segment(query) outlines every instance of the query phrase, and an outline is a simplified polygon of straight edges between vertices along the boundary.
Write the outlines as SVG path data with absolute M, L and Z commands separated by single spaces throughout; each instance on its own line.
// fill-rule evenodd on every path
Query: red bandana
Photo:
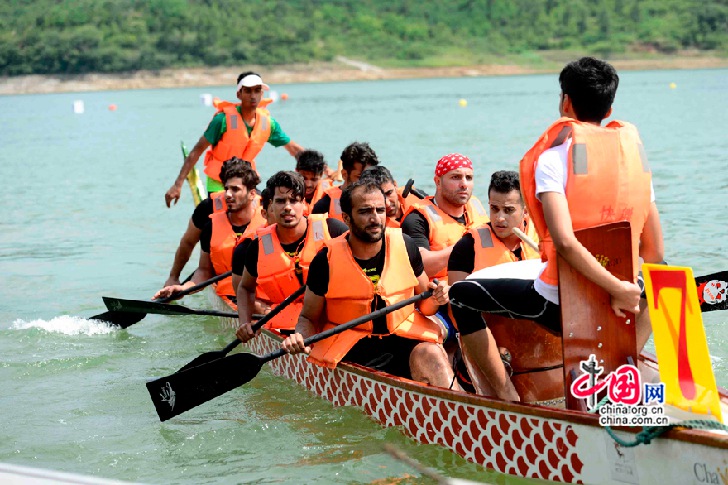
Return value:
M 436 176 L 441 176 L 453 170 L 460 168 L 466 168 L 473 169 L 472 161 L 467 157 L 458 153 L 452 153 L 442 157 L 437 163 L 435 173 Z

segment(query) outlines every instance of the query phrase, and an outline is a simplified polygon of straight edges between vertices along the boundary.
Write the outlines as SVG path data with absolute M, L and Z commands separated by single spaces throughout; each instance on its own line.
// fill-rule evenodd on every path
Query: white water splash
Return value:
M 38 328 L 48 332 L 65 334 L 66 335 L 100 335 L 112 333 L 116 329 L 106 323 L 98 320 L 91 320 L 73 316 L 63 315 L 64 316 L 55 317 L 50 320 L 43 320 L 41 319 L 29 321 L 18 319 L 13 322 L 11 329 L 22 330 Z

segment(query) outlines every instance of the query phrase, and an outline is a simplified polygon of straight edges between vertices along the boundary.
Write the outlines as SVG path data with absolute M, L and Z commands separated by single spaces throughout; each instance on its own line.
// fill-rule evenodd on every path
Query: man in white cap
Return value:
M 216 104 L 217 110 L 203 135 L 186 158 L 177 178 L 165 195 L 165 201 L 168 207 L 179 200 L 182 187 L 187 176 L 203 152 L 208 149 L 205 158 L 205 172 L 207 176 L 207 189 L 209 194 L 218 193 L 201 202 L 196 208 L 180 241 L 169 276 L 165 282 L 165 286 L 180 284 L 180 275 L 213 211 L 225 211 L 224 188 L 220 180 L 220 171 L 223 162 L 234 157 L 250 162 L 255 170 L 255 158 L 267 142 L 276 147 L 283 146 L 294 158 L 305 149 L 289 138 L 265 107 L 272 100 L 262 98 L 264 90 L 269 89 L 258 74 L 250 71 L 239 74 L 237 84 L 237 97 L 241 103 L 234 103 L 223 101 Z
M 265 84 L 259 74 L 249 71 L 238 75 L 236 95 L 241 103 L 222 102 L 216 105 L 218 110 L 212 119 L 203 135 L 186 158 L 177 178 L 165 195 L 165 201 L 168 207 L 179 199 L 182 187 L 187 176 L 203 152 L 208 149 L 204 161 L 207 178 L 207 191 L 211 193 L 223 190 L 219 173 L 223 162 L 235 156 L 250 162 L 255 170 L 255 158 L 267 142 L 276 147 L 283 146 L 294 157 L 304 149 L 289 138 L 277 122 L 264 107 L 267 103 L 262 98 L 264 90 L 268 90 L 269 86 Z

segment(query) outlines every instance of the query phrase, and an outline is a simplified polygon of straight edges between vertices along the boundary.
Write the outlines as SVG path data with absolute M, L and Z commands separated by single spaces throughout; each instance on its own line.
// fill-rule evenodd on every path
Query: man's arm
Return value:
M 189 220 L 188 226 L 180 241 L 178 248 L 175 254 L 174 261 L 167 280 L 165 286 L 177 285 L 181 284 L 179 278 L 182 270 L 188 261 L 196 245 L 200 238 L 201 230 L 194 225 L 192 219 Z
M 450 246 L 436 251 L 419 248 L 425 268 L 425 272 L 429 275 L 434 275 L 446 267 L 448 260 L 454 246 Z
M 661 263 L 664 259 L 664 245 L 663 236 L 659 213 L 655 202 L 651 202 L 650 209 L 640 239 L 639 255 L 646 263 Z
M 324 309 L 325 303 L 325 297 L 317 295 L 307 288 L 304 297 L 303 306 L 296 327 L 296 333 L 288 337 L 282 342 L 281 347 L 289 353 L 294 354 L 303 352 L 310 353 L 311 348 L 304 345 L 304 339 L 316 334 L 316 327 L 315 322 L 319 321 Z
M 441 305 L 445 305 L 449 303 L 449 298 L 448 294 L 449 286 L 442 281 L 438 281 L 437 285 L 429 281 L 428 275 L 424 272 L 417 277 L 419 284 L 415 291 L 415 294 L 419 294 L 428 289 L 433 289 L 433 295 L 426 299 L 422 300 L 418 303 L 418 308 L 421 313 L 426 316 L 433 315 L 438 311 Z
M 165 200 L 167 207 L 171 207 L 172 201 L 176 204 L 180 197 L 182 187 L 187 176 L 190 172 L 201 155 L 210 145 L 210 144 L 203 135 L 198 141 L 192 150 L 185 159 L 182 167 L 177 178 L 165 195 Z
M 638 313 L 639 309 L 640 288 L 633 282 L 619 280 L 601 265 L 577 239 L 573 231 L 567 200 L 563 194 L 556 192 L 542 192 L 541 197 L 546 223 L 556 249 L 559 254 L 580 273 L 606 291 L 611 295 L 611 306 L 616 315 L 624 317 L 623 310 Z
M 296 141 L 291 140 L 290 142 L 283 146 L 288 152 L 289 154 L 295 158 L 297 158 L 300 153 L 305 150 L 304 148 L 295 142 Z
M 214 272 L 209 253 L 201 250 L 197 269 L 192 279 L 183 285 L 174 285 L 166 286 L 158 291 L 153 297 L 153 299 L 164 298 L 168 297 L 174 294 L 201 283 L 213 277 Z
M 474 271 L 475 253 L 475 244 L 474 239 L 470 233 L 465 233 L 461 238 L 454 246 L 447 263 L 448 271 L 448 284 L 451 286 L 456 282 L 466 279 Z
M 446 267 L 450 255 L 452 251 L 452 247 L 447 247 L 440 250 L 434 251 L 430 249 L 429 238 L 429 224 L 423 215 L 419 211 L 415 210 L 406 216 L 401 225 L 403 233 L 411 237 L 419 249 L 425 269 L 425 272 L 429 275 L 434 275 Z
M 459 281 L 465 280 L 471 273 L 469 273 L 461 271 L 448 271 L 448 284 L 451 285 Z
M 255 296 L 256 292 L 257 278 L 253 276 L 244 268 L 241 279 L 236 291 L 239 320 L 239 327 L 236 333 L 237 338 L 244 343 L 251 339 L 256 335 L 253 331 L 251 322 L 255 303 Z

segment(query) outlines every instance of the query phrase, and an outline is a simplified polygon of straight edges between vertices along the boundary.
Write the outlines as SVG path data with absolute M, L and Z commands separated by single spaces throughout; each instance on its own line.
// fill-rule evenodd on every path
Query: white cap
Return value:
M 265 91 L 270 89 L 267 84 L 263 83 L 262 79 L 259 75 L 253 74 L 248 74 L 247 76 L 243 77 L 240 81 L 237 86 L 237 92 L 243 87 L 252 87 L 260 85 Z

